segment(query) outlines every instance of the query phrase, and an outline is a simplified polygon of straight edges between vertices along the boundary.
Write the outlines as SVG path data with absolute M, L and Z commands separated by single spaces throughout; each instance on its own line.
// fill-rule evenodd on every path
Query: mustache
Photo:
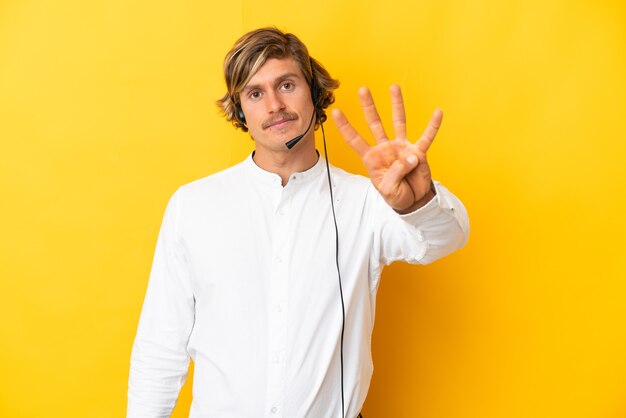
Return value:
M 298 118 L 297 114 L 288 112 L 281 111 L 267 120 L 262 124 L 262 128 L 265 129 L 280 121 L 288 121 L 295 120 Z

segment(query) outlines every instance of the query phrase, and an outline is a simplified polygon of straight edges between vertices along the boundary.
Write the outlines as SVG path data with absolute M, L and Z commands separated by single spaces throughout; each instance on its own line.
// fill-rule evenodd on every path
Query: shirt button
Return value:
M 275 414 L 278 410 L 278 408 L 274 406 L 274 407 L 271 408 L 271 413 Z
M 278 215 L 283 216 L 284 215 L 284 211 L 282 209 L 278 211 Z
M 283 259 L 279 256 L 276 257 L 276 262 L 278 263 L 282 263 L 283 260 L 281 260 Z
M 281 305 L 276 305 L 275 310 L 277 312 L 282 312 L 282 308 Z

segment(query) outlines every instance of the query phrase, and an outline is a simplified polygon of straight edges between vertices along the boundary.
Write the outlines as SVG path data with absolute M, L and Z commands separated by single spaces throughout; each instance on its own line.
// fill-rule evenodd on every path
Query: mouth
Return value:
M 268 129 L 272 128 L 281 129 L 285 127 L 290 121 L 291 120 L 280 120 L 278 121 L 277 121 L 268 126 Z
M 289 123 L 297 119 L 297 116 L 292 114 L 282 114 L 284 115 L 279 115 L 279 117 L 275 119 L 271 119 L 263 124 L 263 129 L 271 129 L 269 128 L 281 129 L 285 128 Z

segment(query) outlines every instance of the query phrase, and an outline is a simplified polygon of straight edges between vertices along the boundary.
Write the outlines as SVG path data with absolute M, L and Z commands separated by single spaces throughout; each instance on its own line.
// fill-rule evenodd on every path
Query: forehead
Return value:
M 266 61 L 253 76 L 249 79 L 244 88 L 247 89 L 253 86 L 259 86 L 265 84 L 271 84 L 278 80 L 287 76 L 303 79 L 304 81 L 305 78 L 297 62 L 294 58 L 289 57 L 285 58 L 273 58 Z

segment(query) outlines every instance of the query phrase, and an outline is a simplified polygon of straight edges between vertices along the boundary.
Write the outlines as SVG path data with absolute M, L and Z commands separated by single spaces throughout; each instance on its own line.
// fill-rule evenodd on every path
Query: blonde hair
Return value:
M 335 101 L 333 90 L 339 87 L 339 81 L 332 78 L 326 69 L 317 61 L 309 55 L 307 47 L 293 34 L 285 33 L 272 26 L 251 31 L 242 36 L 235 44 L 226 56 L 224 63 L 224 73 L 227 89 L 227 93 L 220 99 L 216 103 L 228 121 L 245 132 L 249 131 L 239 116 L 240 108 L 240 101 L 239 94 L 258 70 L 264 65 L 267 60 L 274 58 L 294 58 L 311 89 L 312 98 L 316 109 L 316 128 L 327 119 L 325 109 Z

